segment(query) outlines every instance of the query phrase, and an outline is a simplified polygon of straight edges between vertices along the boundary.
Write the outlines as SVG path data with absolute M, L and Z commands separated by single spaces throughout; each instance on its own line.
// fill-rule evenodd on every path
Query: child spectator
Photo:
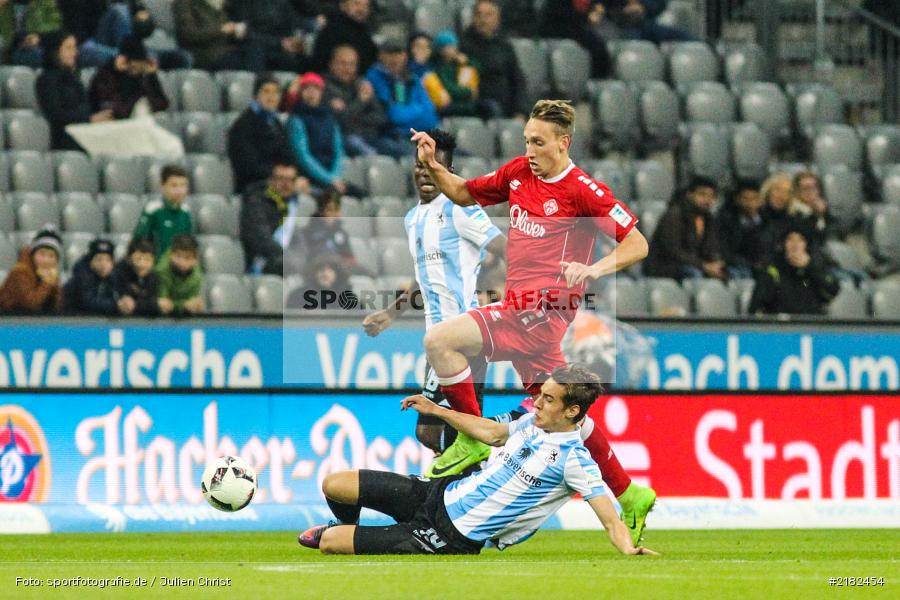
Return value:
M 198 254 L 199 248 L 197 240 L 189 234 L 181 234 L 174 238 L 170 250 L 157 270 L 160 282 L 159 295 L 159 307 L 162 314 L 186 315 L 203 313 L 205 306 L 202 295 L 203 275 L 198 263 Z
M 337 256 L 341 259 L 342 266 L 348 269 L 355 269 L 357 265 L 357 260 L 349 243 L 349 237 L 341 221 L 341 196 L 333 191 L 324 193 L 318 200 L 318 207 L 307 226 L 303 231 L 307 259 L 311 262 L 322 255 Z
M 59 259 L 61 251 L 61 239 L 55 229 L 47 225 L 37 233 L 28 247 L 22 248 L 18 261 L 0 287 L 0 312 L 7 314 L 56 314 L 60 312 L 62 296 L 59 285 Z
M 117 308 L 122 315 L 139 316 L 158 316 L 161 311 L 159 296 L 160 281 L 159 276 L 153 269 L 154 265 L 154 247 L 150 240 L 134 238 L 128 246 L 127 257 L 116 265 L 113 272 L 113 280 L 117 298 Z
M 72 276 L 63 288 L 64 306 L 67 313 L 105 315 L 109 316 L 118 314 L 117 300 L 112 278 L 114 263 L 114 249 L 112 243 L 106 239 L 98 238 L 91 242 L 87 254 L 77 261 L 73 268 Z
M 189 186 L 187 172 L 179 165 L 166 165 L 161 172 L 161 186 L 162 200 L 153 200 L 147 204 L 133 234 L 134 239 L 148 240 L 155 251 L 157 258 L 161 257 L 169 248 L 176 235 L 192 233 L 192 222 L 190 213 L 181 206 L 188 194 Z
M 442 116 L 475 116 L 478 112 L 478 105 L 479 75 L 477 67 L 469 63 L 469 58 L 458 50 L 459 43 L 456 34 L 451 31 L 443 31 L 437 35 L 434 42 L 435 54 L 430 60 L 435 72 L 448 96 L 447 101 L 439 104 L 432 95 L 432 100 Z M 500 114 L 486 114 L 488 118 L 498 116 Z
M 157 74 L 158 64 L 150 58 L 142 41 L 134 36 L 124 40 L 117 56 L 97 71 L 90 85 L 90 100 L 94 111 L 111 110 L 115 119 L 124 119 L 132 117 L 137 104 L 142 101 L 146 104 L 147 112 L 165 111 L 170 105 Z

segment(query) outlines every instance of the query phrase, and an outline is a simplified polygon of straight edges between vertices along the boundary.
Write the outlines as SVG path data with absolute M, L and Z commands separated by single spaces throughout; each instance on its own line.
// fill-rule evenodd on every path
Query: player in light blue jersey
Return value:
M 412 306 L 414 295 L 420 294 L 426 322 L 426 331 L 434 325 L 464 313 L 478 306 L 477 283 L 480 270 L 487 257 L 494 261 L 503 259 L 506 253 L 506 239 L 480 206 L 460 207 L 440 192 L 424 165 L 416 163 L 413 174 L 420 202 L 406 214 L 404 221 L 411 256 L 415 263 L 415 283 L 388 308 L 368 315 L 362 325 L 369 336 L 377 336 L 391 325 L 396 317 Z M 457 432 L 438 419 L 420 415 L 416 430 L 418 440 L 438 455 L 454 442 Z M 437 160 L 451 170 L 456 142 L 451 134 L 437 129 L 430 132 L 436 143 Z M 432 401 L 446 405 L 433 369 L 427 366 L 423 394 Z M 473 367 L 479 405 L 487 362 L 483 361 Z
M 619 518 L 605 491 L 600 470 L 581 441 L 580 422 L 602 390 L 598 377 L 580 366 L 558 367 L 542 386 L 533 413 L 507 425 L 440 407 L 421 395 L 405 398 L 401 409 L 413 408 L 421 414 L 436 416 L 475 439 L 503 449 L 480 471 L 470 475 L 428 479 L 370 470 L 348 471 L 328 475 L 323 482 L 323 493 L 340 524 L 320 525 L 306 531 L 297 538 L 302 545 L 335 554 L 478 554 L 483 547 L 502 548 L 525 541 L 574 494 L 579 492 L 596 514 L 614 546 L 623 554 L 656 554 L 650 549 L 633 545 L 629 531 Z M 362 507 L 381 511 L 398 521 L 396 525 L 377 527 L 357 525 Z

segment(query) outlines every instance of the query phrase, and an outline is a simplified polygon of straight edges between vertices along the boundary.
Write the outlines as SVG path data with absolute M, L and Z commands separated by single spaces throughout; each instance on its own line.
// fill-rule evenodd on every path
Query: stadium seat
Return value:
M 458 149 L 465 153 L 487 159 L 492 159 L 496 156 L 495 139 L 495 134 L 481 119 L 474 117 L 455 117 L 445 120 L 446 127 L 455 135 Z
M 57 198 L 62 214 L 62 229 L 68 232 L 83 232 L 96 235 L 103 233 L 106 229 L 105 217 L 103 211 L 90 194 L 82 192 L 57 193 Z
M 143 211 L 143 205 L 139 198 L 135 196 L 126 194 L 121 194 L 110 198 L 107 208 L 107 214 L 109 225 L 109 231 L 113 234 L 131 234 L 134 230 Z
M 96 195 L 100 189 L 99 178 L 95 164 L 83 153 L 75 151 L 58 151 L 51 154 L 55 166 L 56 184 L 56 189 L 61 192 L 83 192 Z
M 752 123 L 735 123 L 730 126 L 731 134 L 730 144 L 733 170 L 736 178 L 760 182 L 768 176 L 768 166 L 772 152 L 771 143 L 768 136 L 757 126 Z
M 855 130 L 848 125 L 831 124 L 816 126 L 813 142 L 813 160 L 820 168 L 835 165 L 842 165 L 853 170 L 861 170 L 863 161 L 863 149 L 862 144 Z
M 147 167 L 144 158 L 135 157 L 131 158 L 112 158 L 102 168 L 103 190 L 109 193 L 116 193 L 143 194 L 146 190 L 146 175 Z
M 882 180 L 881 195 L 884 202 L 900 206 L 900 164 L 896 164 L 889 167 L 886 171 Z
M 499 156 L 502 160 L 507 161 L 522 154 L 524 149 L 523 138 L 523 126 L 519 121 L 512 119 L 494 119 L 489 124 L 495 132 L 497 139 L 497 145 L 499 152 Z
M 179 89 L 179 105 L 182 111 L 189 112 L 195 111 L 215 113 L 221 111 L 221 92 L 216 82 L 208 72 L 194 69 L 183 72 Z
M 376 275 L 379 271 L 377 248 L 373 247 L 374 238 L 369 239 L 357 238 L 351 236 L 349 241 L 351 249 L 359 265 L 368 272 Z
M 713 124 L 697 124 L 684 127 L 682 168 L 685 175 L 698 175 L 707 177 L 719 182 L 721 187 L 727 187 L 731 179 L 729 143 L 728 137 L 721 127 Z
M 727 286 L 732 289 L 737 299 L 740 315 L 747 315 L 755 284 L 755 280 L 751 278 L 744 278 L 740 279 L 730 279 Z
M 824 198 L 828 199 L 830 213 L 836 220 L 840 230 L 845 233 L 850 231 L 861 221 L 864 198 L 862 172 L 851 170 L 841 164 L 824 169 L 821 175 Z
M 727 42 L 719 44 L 719 52 L 723 57 L 724 73 L 725 81 L 732 87 L 745 83 L 759 81 L 764 81 L 768 79 L 768 59 L 763 49 L 754 42 L 733 43 Z
M 637 161 L 633 164 L 634 182 L 634 196 L 639 202 L 652 201 L 668 202 L 675 193 L 675 182 L 674 175 L 658 161 Z M 625 198 L 626 202 L 630 198 Z
M 589 53 L 575 41 L 567 39 L 549 41 L 549 61 L 551 78 L 554 90 L 564 97 L 577 101 L 584 97 L 585 86 L 591 74 L 591 58 Z
M 864 141 L 867 169 L 880 181 L 883 176 L 885 168 L 894 164 L 900 164 L 900 125 L 877 125 L 863 128 L 860 133 Z
M 14 240 L 10 239 L 5 233 L 0 232 L 0 269 L 7 271 L 11 270 L 14 266 L 18 259 L 19 248 L 17 246 Z
M 663 79 L 665 69 L 664 58 L 657 47 L 652 42 L 637 40 L 629 40 L 617 44 L 614 61 L 616 78 L 626 81 L 657 81 Z
M 646 285 L 644 280 L 636 280 L 623 276 L 619 276 L 614 278 L 601 295 L 604 302 L 615 317 L 642 317 L 650 315 Z
M 361 275 L 351 275 L 349 279 L 350 288 L 357 296 L 361 296 L 367 293 L 370 293 L 378 289 L 378 284 L 376 279 L 372 277 Z
M 872 304 L 872 313 L 874 317 L 882 319 L 900 320 L 900 303 L 897 298 L 900 298 L 900 282 L 891 280 L 876 280 L 873 285 L 873 291 L 871 300 Z
M 344 171 L 343 176 L 344 180 L 357 186 L 364 189 L 367 188 L 366 173 L 366 168 L 365 157 L 361 156 L 344 160 L 343 167 Z M 370 194 L 372 193 L 370 189 Z
M 16 230 L 15 207 L 12 201 L 4 195 L 0 195 L 0 234 Z
M 740 86 L 739 106 L 742 120 L 755 123 L 774 141 L 787 139 L 791 133 L 790 128 L 791 119 L 787 97 L 777 84 L 766 82 L 754 82 Z
M 847 243 L 837 240 L 827 240 L 826 247 L 828 256 L 834 259 L 842 269 L 861 271 L 865 268 L 857 252 Z
M 28 67 L 20 66 L 2 66 L 0 70 L 0 78 L 3 82 L 3 94 L 6 108 L 38 110 L 39 106 L 36 96 L 35 87 L 37 73 Z
M 12 188 L 17 191 L 40 191 L 48 194 L 54 192 L 53 171 L 49 157 L 36 151 L 11 151 L 9 155 Z
M 225 133 L 221 130 L 220 125 L 211 113 L 197 112 L 181 113 L 177 118 L 180 122 L 182 132 L 181 137 L 183 141 L 185 152 L 190 153 L 209 153 L 219 155 L 225 154 Z
M 526 82 L 526 95 L 530 103 L 544 96 L 550 87 L 549 72 L 549 63 L 546 43 L 525 38 L 510 38 L 519 66 L 523 74 Z
M 734 318 L 738 316 L 738 304 L 736 295 L 734 291 L 717 280 L 706 279 L 698 281 L 694 288 L 693 295 L 695 313 L 699 316 L 713 318 Z
M 798 83 L 786 85 L 786 90 L 793 100 L 795 124 L 798 133 L 808 139 L 812 139 L 816 126 L 824 124 L 843 123 L 845 119 L 842 101 L 836 89 L 830 86 L 818 83 Z
M 199 235 L 198 239 L 200 247 L 201 260 L 204 271 L 208 273 L 216 273 L 242 275 L 245 271 L 245 265 L 244 252 L 238 240 L 221 235 Z
M 900 237 L 897 233 L 900 229 L 900 205 L 893 204 L 882 207 L 875 215 L 872 221 L 871 236 L 875 254 L 881 258 L 893 261 L 900 261 Z
M 153 114 L 152 117 L 156 123 L 156 124 L 179 138 L 183 135 L 181 113 L 175 112 L 167 112 L 161 111 Z
M 663 278 L 646 278 L 646 284 L 649 290 L 649 308 L 652 316 L 672 316 L 679 317 L 688 315 L 690 311 L 690 300 L 687 292 L 675 280 Z
M 172 10 L 172 6 L 173 0 L 144 0 L 144 4 L 149 11 L 157 27 L 171 34 L 175 35 L 175 25 L 174 16 Z
M 381 238 L 394 238 L 407 239 L 407 233 L 404 224 L 404 217 L 392 214 L 392 211 L 388 208 L 380 208 L 374 218 L 375 235 Z
M 242 277 L 236 274 L 206 273 L 206 282 L 208 305 L 209 312 L 215 314 L 245 314 L 253 312 L 253 300 L 250 292 Z
M 37 230 L 22 230 L 9 234 L 9 236 L 13 244 L 17 251 L 23 248 L 28 248 Z
M 202 194 L 220 194 L 229 197 L 234 191 L 232 170 L 226 158 L 222 159 L 214 155 L 204 154 L 191 156 L 191 188 L 193 193 Z
M 222 91 L 224 96 L 224 106 L 226 111 L 243 111 L 254 99 L 253 90 L 256 76 L 252 72 L 246 71 L 220 71 L 215 74 L 215 80 Z
M 844 319 L 864 319 L 868 317 L 867 300 L 865 293 L 856 287 L 854 283 L 850 281 L 842 281 L 838 295 L 828 304 L 828 315 L 833 318 Z
M 594 89 L 595 97 L 593 103 L 595 111 L 594 136 L 599 148 L 603 151 L 613 148 L 623 150 L 629 149 L 635 145 L 640 136 L 640 129 L 637 98 L 633 87 L 621 81 L 611 80 L 597 81 Z
M 641 203 L 639 213 L 639 229 L 648 240 L 652 237 L 658 223 L 667 207 L 667 202 L 661 201 L 646 201 Z
M 9 158 L 7 153 L 0 151 L 0 192 L 5 192 L 10 190 L 10 173 Z
M 414 14 L 414 19 L 415 31 L 420 31 L 428 34 L 434 36 L 443 31 L 448 30 L 452 31 L 456 29 L 456 5 L 451 2 L 446 2 L 442 0 L 423 0 L 416 3 Z
M 620 198 L 626 202 L 632 197 L 633 193 L 631 179 L 627 170 L 617 161 L 610 159 L 605 159 L 592 162 L 588 168 L 590 176 L 595 180 L 604 184 L 611 189 L 616 197 Z
M 239 207 L 228 201 L 225 197 L 215 194 L 192 195 L 192 212 L 196 215 L 198 231 L 202 234 L 217 234 L 229 236 L 236 239 L 239 235 Z
M 644 145 L 668 147 L 678 138 L 679 114 L 679 104 L 678 95 L 668 85 L 661 81 L 651 81 L 640 84 L 639 103 L 642 127 L 645 136 Z
M 361 238 L 365 239 L 370 238 L 373 234 L 373 217 L 365 216 L 349 216 L 344 215 L 341 221 L 343 227 L 347 234 L 352 238 Z
M 80 232 L 70 232 L 62 234 L 63 250 L 63 255 L 62 257 L 66 270 L 71 270 L 77 261 L 87 254 L 91 241 L 97 237 L 95 234 Z
M 55 199 L 42 192 L 30 191 L 28 192 L 16 192 L 12 194 L 12 200 L 16 208 L 16 219 L 19 231 L 38 231 L 46 224 L 51 224 L 59 230 L 60 224 L 60 219 L 58 207 Z
M 377 237 L 375 241 L 376 252 L 380 258 L 381 264 L 380 274 L 388 276 L 403 276 L 414 277 L 414 269 L 413 260 L 410 254 L 407 240 L 395 237 Z
M 736 116 L 735 99 L 729 90 L 721 83 L 713 81 L 702 81 L 692 83 L 685 86 L 684 106 L 685 105 L 684 117 L 686 121 L 697 122 L 707 122 L 723 124 L 733 122 Z
M 668 71 L 670 80 L 675 86 L 704 81 L 714 81 L 718 79 L 719 71 L 719 59 L 713 50 L 704 42 L 687 41 L 667 44 L 668 64 Z
M 454 159 L 454 169 L 457 174 L 466 179 L 470 179 L 482 176 L 486 174 L 491 170 L 487 161 L 479 157 L 459 157 Z
M 19 110 L 15 111 L 8 111 L 4 114 L 6 137 L 6 142 L 11 150 L 30 150 L 47 153 L 50 149 L 50 128 L 48 123 L 43 117 L 28 111 Z
M 691 33 L 696 37 L 700 37 L 701 33 L 700 29 L 699 16 L 695 3 L 691 0 L 671 0 L 665 5 L 665 9 L 656 19 L 657 23 L 684 30 Z
M 256 313 L 270 315 L 279 315 L 283 313 L 284 297 L 284 283 L 281 277 L 274 275 L 263 275 L 248 278 L 252 288 L 255 311 Z
M 403 197 L 407 195 L 408 189 L 408 174 L 402 171 L 398 162 L 389 157 L 383 156 L 370 156 L 365 159 L 366 166 L 365 170 L 366 182 L 364 186 L 372 196 L 394 196 Z

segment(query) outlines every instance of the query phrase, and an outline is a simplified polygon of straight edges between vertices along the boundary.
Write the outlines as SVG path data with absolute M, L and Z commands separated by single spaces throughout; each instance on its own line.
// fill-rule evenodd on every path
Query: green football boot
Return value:
M 460 432 L 455 440 L 431 465 L 425 476 L 429 478 L 438 478 L 462 473 L 465 469 L 486 459 L 490 454 L 490 446 L 480 442 Z
M 646 523 L 646 518 L 656 502 L 656 492 L 651 488 L 638 485 L 632 482 L 623 494 L 617 498 L 622 508 L 621 518 L 631 534 L 632 542 L 635 547 L 639 545 Z

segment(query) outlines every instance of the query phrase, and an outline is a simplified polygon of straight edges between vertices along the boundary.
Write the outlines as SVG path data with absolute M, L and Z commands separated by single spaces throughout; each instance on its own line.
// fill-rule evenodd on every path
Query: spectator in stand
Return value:
M 154 270 L 154 246 L 149 240 L 136 238 L 128 246 L 127 257 L 118 263 L 113 270 L 113 282 L 117 298 L 117 307 L 120 314 L 130 316 L 158 316 L 161 312 L 159 295 L 160 281 L 159 276 Z
M 827 239 L 833 235 L 834 221 L 829 211 L 827 200 L 823 197 L 821 182 L 817 175 L 810 171 L 803 171 L 794 175 L 793 184 L 793 197 L 789 209 L 789 213 L 807 226 L 808 236 L 807 240 L 812 250 L 817 252 L 824 248 Z
M 101 237 L 92 241 L 86 254 L 75 263 L 71 277 L 63 288 L 64 307 L 67 313 L 114 316 L 118 314 L 117 300 L 113 283 L 112 274 L 114 263 L 114 248 L 111 242 Z
M 720 249 L 729 274 L 733 278 L 751 278 L 756 270 L 763 266 L 764 254 L 762 243 L 763 219 L 761 212 L 763 201 L 757 183 L 748 181 L 739 181 L 729 203 L 722 208 L 716 216 L 718 227 Z
M 359 61 L 359 72 L 366 72 L 375 61 L 378 49 L 373 40 L 368 26 L 371 9 L 369 0 L 340 0 L 338 4 L 339 11 L 328 19 L 326 25 L 319 33 L 316 39 L 312 60 L 315 69 L 322 72 L 326 70 L 335 48 L 342 45 L 350 45 L 356 49 Z
M 54 227 L 47 225 L 35 235 L 30 245 L 21 249 L 17 263 L 10 272 L 0 288 L 0 313 L 29 315 L 46 314 L 58 314 L 61 308 L 62 296 L 59 285 L 59 260 L 61 253 L 61 238 Z
M 273 165 L 282 157 L 289 156 L 293 157 L 293 151 L 286 130 L 277 112 L 281 101 L 281 87 L 279 81 L 270 73 L 264 73 L 257 77 L 254 88 L 255 99 L 239 116 L 228 131 L 227 152 L 233 169 L 236 188 L 241 193 L 252 183 L 263 181 L 270 176 Z
M 501 116 L 499 106 L 495 103 L 490 103 L 488 109 L 479 100 L 479 91 L 480 77 L 477 64 L 471 64 L 468 57 L 459 51 L 459 40 L 453 31 L 443 31 L 437 35 L 434 42 L 435 54 L 430 61 L 434 70 L 447 94 L 447 102 L 435 105 L 442 116 L 482 116 L 486 118 Z M 496 114 L 493 115 L 491 107 L 496 107 Z
M 499 6 L 495 0 L 479 0 L 474 4 L 472 24 L 462 35 L 461 51 L 480 66 L 480 94 L 482 99 L 496 102 L 504 116 L 515 116 L 524 120 L 525 116 L 530 113 L 531 104 L 526 91 L 525 80 L 515 54 L 512 44 L 500 28 L 501 18 Z
M 806 228 L 803 224 L 794 223 L 785 230 L 774 259 L 758 274 L 749 307 L 750 314 L 825 314 L 829 303 L 836 296 L 840 289 L 840 285 L 820 256 L 809 248 Z
M 407 48 L 409 59 L 408 67 L 411 73 L 421 78 L 434 69 L 431 63 L 434 47 L 434 41 L 427 33 L 421 32 L 416 32 L 410 36 L 409 42 Z
M 658 23 L 657 19 L 666 9 L 669 0 L 603 0 L 607 13 L 625 38 L 638 39 L 659 43 L 670 41 L 688 41 L 695 40 L 694 36 L 688 32 L 677 28 Z
M 88 96 L 77 70 L 77 57 L 78 49 L 76 39 L 73 35 L 60 32 L 45 34 L 43 41 L 46 47 L 45 57 L 46 63 L 45 68 L 36 80 L 35 89 L 38 102 L 51 128 L 51 147 L 55 150 L 82 150 L 76 141 L 64 131 L 69 124 L 110 121 L 114 118 L 111 110 L 105 109 L 92 113 Z
M 63 17 L 56 0 L 29 0 L 26 5 L 21 26 L 21 34 L 16 37 L 11 58 L 13 64 L 28 66 L 34 69 L 38 69 L 46 62 L 45 53 L 48 43 L 44 38 L 51 34 L 59 34 L 63 29 Z
M 761 187 L 761 192 L 763 203 L 761 214 L 763 221 L 763 226 L 761 234 L 761 245 L 763 252 L 763 263 L 773 260 L 775 250 L 785 231 L 793 219 L 788 212 L 792 198 L 792 182 L 789 176 L 782 174 L 775 174 L 768 178 Z
M 303 296 L 305 291 L 309 290 L 322 291 L 331 291 L 338 295 L 345 295 L 350 293 L 349 273 L 343 265 L 340 257 L 335 255 L 321 255 L 312 260 L 308 265 L 303 275 L 305 284 L 290 294 L 287 300 L 288 308 L 302 308 L 305 303 Z
M 713 180 L 696 176 L 691 180 L 684 198 L 671 203 L 661 218 L 654 233 L 649 255 L 644 263 L 644 273 L 649 276 L 679 279 L 708 277 L 723 280 L 727 279 L 725 264 L 721 257 L 713 212 L 717 200 L 718 186 Z
M 151 37 L 156 29 L 156 24 L 148 8 L 143 0 L 129 0 L 128 5 L 130 9 L 131 17 L 130 28 L 117 31 L 112 45 L 119 47 L 124 39 L 132 35 L 142 40 L 146 40 Z M 191 68 L 193 61 L 191 54 L 180 48 L 175 47 L 171 48 L 150 48 L 150 55 L 156 59 L 161 69 L 168 70 Z
M 541 22 L 540 36 L 552 38 L 567 38 L 575 41 L 590 53 L 592 66 L 592 78 L 601 79 L 609 76 L 612 61 L 604 40 L 597 30 L 605 16 L 605 6 L 598 0 L 559 0 L 555 2 L 547 2 L 544 6 Z
M 165 165 L 161 172 L 161 186 L 162 200 L 153 200 L 147 204 L 136 226 L 133 236 L 135 240 L 147 240 L 158 259 L 167 252 L 175 237 L 181 234 L 191 234 L 193 229 L 191 215 L 182 205 L 189 192 L 189 183 L 187 173 L 183 168 L 177 165 Z
M 384 108 L 375 96 L 371 82 L 359 76 L 357 68 L 358 60 L 355 49 L 351 46 L 343 45 L 336 47 L 325 78 L 325 102 L 335 114 L 344 137 L 344 145 L 348 156 L 371 155 L 379 153 L 397 155 L 397 149 L 389 143 L 383 143 L 380 134 L 381 129 L 387 124 L 387 116 Z
M 379 62 L 372 66 L 366 76 L 373 86 L 376 97 L 385 106 L 388 119 L 388 127 L 384 135 L 387 139 L 386 144 L 391 144 L 395 149 L 394 156 L 401 156 L 409 153 L 409 129 L 426 131 L 437 126 L 438 122 L 437 112 L 420 79 L 409 71 L 406 49 L 404 45 L 395 40 L 385 40 L 379 51 Z
M 312 261 L 321 256 L 338 256 L 342 265 L 345 269 L 368 275 L 364 270 L 360 270 L 355 256 L 349 243 L 350 238 L 341 221 L 341 196 L 332 190 L 323 194 L 318 198 L 316 211 L 303 231 L 303 238 L 308 260 Z
M 175 237 L 167 255 L 156 270 L 159 278 L 159 309 L 162 314 L 180 316 L 200 314 L 206 309 L 202 295 L 203 283 L 203 274 L 198 263 L 199 246 L 196 238 L 188 234 L 182 234 Z
M 500 4 L 501 13 L 505 15 L 503 26 L 504 33 L 510 37 L 517 37 L 532 38 L 538 35 L 540 23 L 540 19 L 533 0 L 500 0 Z
M 248 38 L 254 40 L 262 47 L 265 58 L 265 69 L 299 72 L 307 71 L 310 66 L 306 56 L 303 38 L 298 35 L 304 24 L 300 15 L 296 10 L 290 0 L 237 0 L 230 3 L 230 14 L 234 21 L 246 23 L 248 28 Z
M 16 10 L 13 0 L 0 0 L 0 63 L 7 63 L 16 40 L 17 30 Z
M 111 110 L 115 119 L 124 119 L 132 117 L 139 102 L 148 113 L 168 110 L 169 103 L 157 74 L 158 64 L 150 58 L 142 41 L 136 37 L 130 37 L 125 39 L 116 57 L 99 69 L 92 80 L 89 94 L 93 111 Z
M 124 2 L 112 2 L 108 0 L 57 0 L 63 16 L 63 27 L 75 35 L 79 44 L 79 66 L 84 67 L 98 67 L 106 64 L 116 58 L 118 45 L 127 37 L 131 30 L 131 16 L 128 4 Z
M 308 72 L 300 78 L 300 96 L 287 123 L 288 134 L 301 171 L 309 178 L 313 186 L 320 189 L 333 188 L 341 194 L 347 193 L 360 197 L 367 195 L 365 191 L 342 179 L 345 156 L 341 131 L 336 117 L 328 105 L 322 102 L 325 84 L 323 78 L 316 73 Z
M 295 183 L 298 178 L 297 166 L 289 157 L 275 162 L 267 181 L 255 184 L 249 188 L 243 199 L 240 217 L 240 236 L 246 259 L 246 269 L 250 272 L 283 275 L 284 250 L 290 245 L 297 209 L 297 188 Z
M 231 21 L 224 10 L 225 0 L 174 0 L 172 7 L 177 38 L 179 46 L 192 53 L 195 65 L 199 68 L 215 71 L 220 70 L 246 70 L 256 72 L 263 71 L 265 60 L 263 49 L 255 40 L 248 38 L 248 23 Z

